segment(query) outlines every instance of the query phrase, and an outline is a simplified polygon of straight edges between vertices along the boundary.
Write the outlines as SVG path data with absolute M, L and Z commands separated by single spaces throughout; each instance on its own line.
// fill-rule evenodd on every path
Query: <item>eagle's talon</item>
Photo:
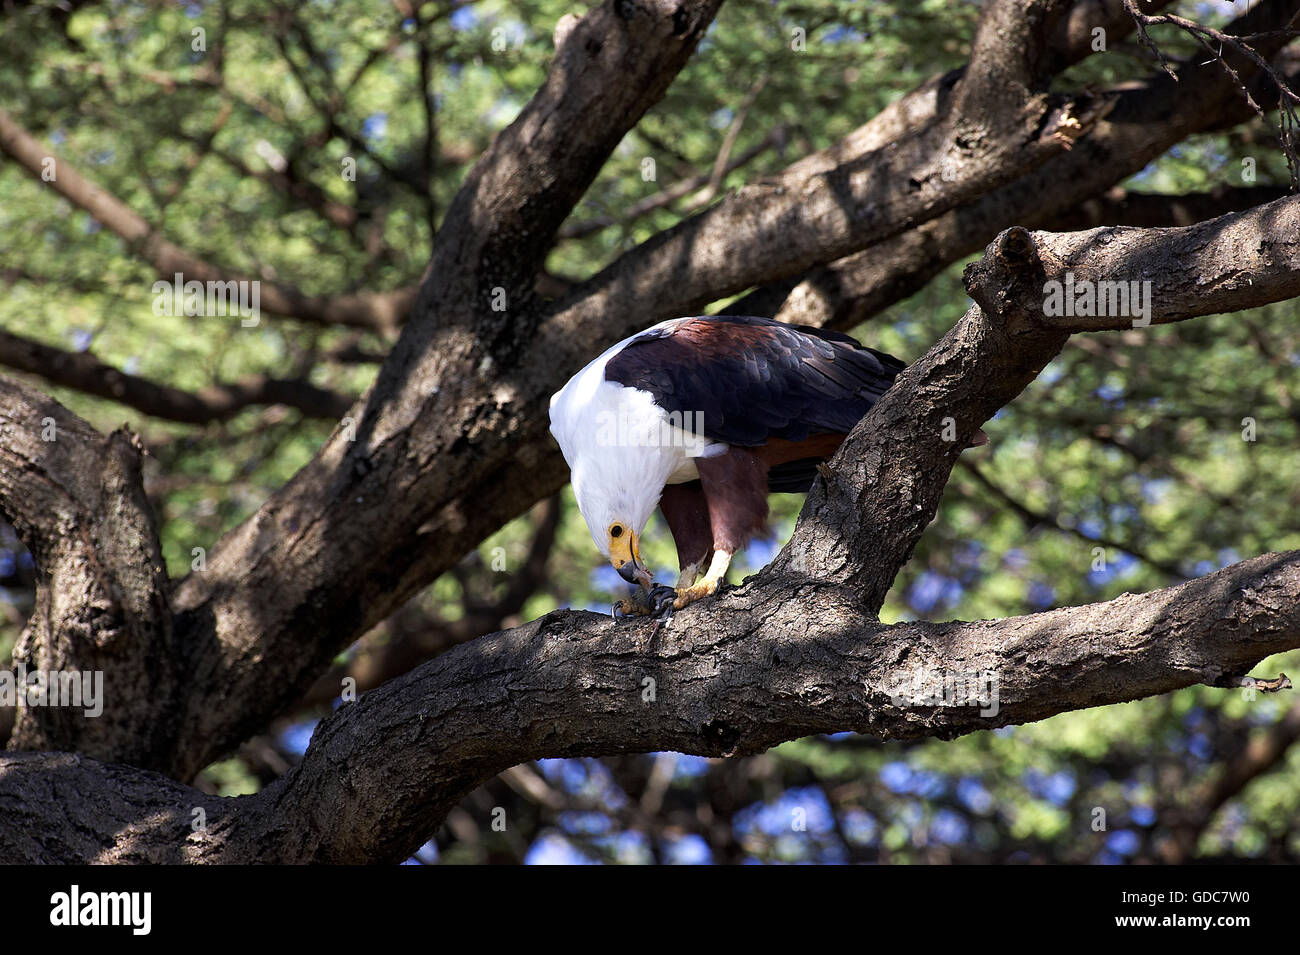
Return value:
M 675 601 L 678 593 L 674 588 L 661 584 L 654 584 L 650 590 L 647 597 L 651 615 L 661 619 L 670 618 L 675 608 Z
M 612 611 L 613 620 L 617 621 L 631 617 L 645 616 L 651 614 L 651 608 L 642 605 L 630 599 L 624 598 L 614 603 Z
M 674 609 L 679 610 L 705 597 L 714 595 L 718 588 L 718 581 L 710 579 L 706 579 L 692 586 L 675 591 Z

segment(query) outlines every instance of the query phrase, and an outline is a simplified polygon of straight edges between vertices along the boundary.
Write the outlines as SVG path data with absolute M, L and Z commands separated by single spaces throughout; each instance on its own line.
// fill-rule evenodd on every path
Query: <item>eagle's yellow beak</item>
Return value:
M 630 583 L 637 583 L 648 590 L 653 582 L 652 576 L 641 561 L 639 554 L 639 543 L 637 535 L 629 528 L 616 524 L 609 529 L 609 550 L 611 563 L 621 576 Z

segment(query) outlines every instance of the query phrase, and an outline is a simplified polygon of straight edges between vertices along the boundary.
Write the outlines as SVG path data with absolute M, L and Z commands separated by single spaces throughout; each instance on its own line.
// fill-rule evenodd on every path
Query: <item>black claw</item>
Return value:
M 661 584 L 655 584 L 648 593 L 648 602 L 654 616 L 660 619 L 670 619 L 674 611 L 674 605 L 677 595 L 675 589 Z
M 635 611 L 639 609 L 648 612 L 653 606 L 647 602 L 645 594 L 637 590 L 629 598 L 615 602 L 612 609 L 612 616 L 615 621 L 635 619 L 644 614 L 639 614 Z

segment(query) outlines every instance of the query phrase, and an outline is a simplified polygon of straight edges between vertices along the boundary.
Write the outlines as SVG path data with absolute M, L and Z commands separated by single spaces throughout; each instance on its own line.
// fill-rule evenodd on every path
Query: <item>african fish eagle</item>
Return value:
M 719 315 L 668 320 L 615 344 L 581 370 L 550 400 L 550 427 L 570 468 L 573 492 L 597 548 L 627 581 L 640 584 L 648 594 L 647 604 L 620 601 L 615 613 L 671 612 L 716 591 L 734 554 L 766 526 L 769 492 L 806 492 L 812 485 L 819 463 L 831 457 L 855 425 L 889 387 L 906 364 L 836 332 L 761 318 Z M 638 552 L 642 531 L 657 504 L 677 547 L 680 575 L 676 590 L 655 585 Z

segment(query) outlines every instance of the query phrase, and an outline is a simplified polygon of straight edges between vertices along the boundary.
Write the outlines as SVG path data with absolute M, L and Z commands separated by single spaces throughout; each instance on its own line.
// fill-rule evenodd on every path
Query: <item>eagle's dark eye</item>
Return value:
M 613 524 L 609 529 L 609 533 L 611 537 L 616 539 L 622 536 L 623 532 L 623 527 L 619 524 Z

